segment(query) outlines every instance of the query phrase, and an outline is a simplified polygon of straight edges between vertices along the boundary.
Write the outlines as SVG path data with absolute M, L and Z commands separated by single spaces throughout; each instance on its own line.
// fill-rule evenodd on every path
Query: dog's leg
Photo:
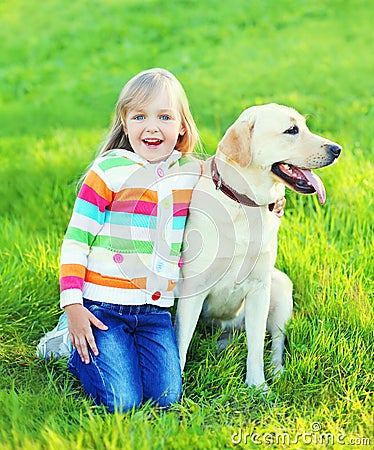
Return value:
M 267 324 L 267 328 L 271 335 L 272 339 L 272 361 L 274 377 L 279 376 L 283 370 L 283 357 L 285 337 L 285 327 L 287 323 L 291 318 L 292 314 L 293 301 L 292 296 L 292 283 L 288 276 L 279 270 L 274 268 L 272 273 L 271 284 L 270 306 Z
M 188 348 L 190 343 L 198 321 L 201 312 L 205 297 L 204 292 L 192 298 L 180 298 L 178 301 L 175 322 L 175 329 L 180 359 L 181 370 L 183 371 L 185 365 Z
M 251 290 L 247 295 L 245 302 L 245 323 L 248 349 L 247 364 L 247 371 L 246 382 L 248 386 L 254 385 L 258 387 L 262 386 L 263 390 L 267 390 L 267 386 L 265 382 L 264 373 L 264 343 L 266 328 L 266 322 L 268 314 L 270 301 L 270 274 L 265 278 L 258 278 L 253 280 Z

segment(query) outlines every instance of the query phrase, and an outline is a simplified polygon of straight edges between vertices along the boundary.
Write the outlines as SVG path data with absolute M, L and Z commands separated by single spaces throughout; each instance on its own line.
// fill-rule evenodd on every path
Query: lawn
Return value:
M 372 19 L 374 4 L 368 0 L 255 0 L 251 1 L 185 0 L 166 3 L 158 0 L 78 0 L 74 2 L 17 0 L 0 2 L 0 182 L 0 449 L 210 449 L 274 447 L 301 448 L 368 448 L 373 445 L 373 312 L 374 224 L 373 177 L 374 68 Z M 108 126 L 118 94 L 124 83 L 139 71 L 151 67 L 164 67 L 172 71 L 185 87 L 207 153 L 213 153 L 221 136 L 243 109 L 254 104 L 276 102 L 292 106 L 308 117 L 309 128 L 341 144 L 344 149 L 338 164 L 318 171 L 327 189 L 327 204 L 320 206 L 315 196 L 300 196 L 288 191 L 286 212 L 279 236 L 278 266 L 294 280 L 294 315 L 287 332 L 286 370 L 266 398 L 245 385 L 246 341 L 242 334 L 222 354 L 215 351 L 218 332 L 199 326 L 191 346 L 185 373 L 182 403 L 163 413 L 148 405 L 125 415 L 109 415 L 100 407 L 95 407 L 66 369 L 66 360 L 45 362 L 35 357 L 35 347 L 42 334 L 54 326 L 59 315 L 58 268 L 60 246 L 75 199 L 77 181 L 94 156 Z

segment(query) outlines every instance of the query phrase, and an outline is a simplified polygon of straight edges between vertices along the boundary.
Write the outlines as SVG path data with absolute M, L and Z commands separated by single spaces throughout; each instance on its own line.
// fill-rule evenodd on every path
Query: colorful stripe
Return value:
M 84 230 L 82 230 L 76 227 L 69 226 L 66 232 L 65 236 L 65 240 L 71 240 L 85 244 L 91 246 L 97 237 L 89 232 Z
M 84 181 L 84 185 L 85 185 L 93 189 L 97 195 L 106 200 L 110 203 L 113 199 L 113 193 L 102 179 L 94 170 L 90 170 L 87 176 Z
M 187 216 L 189 208 L 189 203 L 174 203 L 173 208 L 173 216 Z
M 189 205 L 191 198 L 192 194 L 192 190 L 190 189 L 182 189 L 178 190 L 173 190 L 172 193 L 173 197 L 173 201 L 176 203 L 188 203 Z
M 153 243 L 152 241 L 136 239 L 126 239 L 121 237 L 110 235 L 94 235 L 86 231 L 81 230 L 75 227 L 69 227 L 65 235 L 65 239 L 77 242 L 92 247 L 98 247 L 113 251 L 124 253 L 152 253 L 153 249 Z
M 175 230 L 184 230 L 186 222 L 187 217 L 186 215 L 183 215 L 179 216 L 174 216 L 173 218 L 172 225 L 172 229 Z
M 109 157 L 104 159 L 98 163 L 98 165 L 104 172 L 110 169 L 112 169 L 118 167 L 122 167 L 134 165 L 138 163 L 127 158 L 122 156 L 115 157 L 113 156 L 114 157 Z
M 92 247 L 99 247 L 123 253 L 146 253 L 144 254 L 152 253 L 154 245 L 152 241 L 123 239 L 118 237 L 112 236 L 100 235 L 94 236 L 90 233 L 79 229 L 75 227 L 69 227 L 66 234 L 65 239 L 73 240 L 80 243 L 87 244 Z
M 106 199 L 102 197 L 92 188 L 84 184 L 83 184 L 79 192 L 78 197 L 79 198 L 88 202 L 94 205 L 97 205 L 100 211 L 100 212 L 104 212 L 106 207 L 107 207 L 110 202 Z
M 146 289 L 146 277 L 138 278 L 134 278 L 129 280 L 122 278 L 103 276 L 99 273 L 93 271 L 87 270 L 86 275 L 85 281 L 94 284 L 102 286 L 118 288 L 125 289 Z
M 118 192 L 115 196 L 114 201 L 128 201 L 132 200 L 148 202 L 152 203 L 157 204 L 158 200 L 158 195 L 157 191 L 155 191 L 143 188 L 127 188 Z
M 82 265 L 78 264 L 62 264 L 60 268 L 60 275 L 61 277 L 72 276 L 79 277 L 83 279 L 85 276 L 86 271 L 86 267 Z
M 122 253 L 130 253 L 149 254 L 153 254 L 154 243 L 150 241 L 138 240 L 123 239 L 115 237 L 102 236 L 103 239 L 100 239 L 100 244 L 105 244 L 98 246 L 103 247 Z
M 157 204 L 141 201 L 132 200 L 128 201 L 121 202 L 119 201 L 113 202 L 109 209 L 116 212 L 126 212 L 136 214 L 143 214 L 153 216 L 157 216 L 157 210 L 158 212 Z
M 192 190 L 190 189 L 182 189 L 177 191 L 173 190 L 173 215 L 174 217 L 181 216 L 187 216 L 190 202 L 192 194 Z
M 182 243 L 182 242 L 178 243 L 172 243 L 171 247 L 170 256 L 179 256 L 180 254 Z
M 109 287 L 125 289 L 146 289 L 146 284 L 147 280 L 146 277 L 134 278 L 130 280 L 125 279 L 116 277 L 112 277 L 104 276 L 98 273 L 87 269 L 85 279 L 73 276 L 60 277 L 60 292 L 70 289 L 77 289 L 82 290 L 84 282 L 88 282 L 96 285 Z M 177 283 L 176 281 L 168 280 L 168 284 L 167 291 L 172 291 L 175 287 Z
M 157 217 L 143 214 L 133 214 L 125 212 L 120 212 L 110 211 L 106 216 L 105 222 L 115 225 L 129 226 L 134 227 L 152 229 L 156 229 Z
M 66 276 L 60 278 L 60 292 L 63 292 L 64 290 L 73 289 L 77 289 L 82 290 L 83 288 L 84 279 L 79 277 L 73 276 Z
M 97 222 L 102 226 L 105 221 L 105 216 L 98 206 L 80 198 L 77 198 L 74 207 L 74 213 L 76 213 L 84 216 Z

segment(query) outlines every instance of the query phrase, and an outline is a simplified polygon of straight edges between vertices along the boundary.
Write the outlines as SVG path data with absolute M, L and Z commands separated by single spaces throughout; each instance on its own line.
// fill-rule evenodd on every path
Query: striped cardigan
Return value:
M 96 159 L 80 189 L 61 249 L 60 286 L 60 307 L 75 303 L 82 303 L 84 298 L 96 301 L 127 305 L 153 303 L 163 307 L 172 306 L 174 299 L 174 293 L 182 263 L 180 256 L 187 214 L 192 193 L 201 173 L 200 162 L 190 157 L 184 157 L 176 150 L 164 161 L 152 164 L 130 151 L 119 149 Z

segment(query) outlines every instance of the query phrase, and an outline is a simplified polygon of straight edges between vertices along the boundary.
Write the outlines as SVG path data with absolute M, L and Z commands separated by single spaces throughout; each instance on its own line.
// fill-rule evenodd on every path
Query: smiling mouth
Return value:
M 155 138 L 145 138 L 144 140 L 143 138 L 143 143 L 149 148 L 155 148 L 159 146 L 163 141 L 161 139 Z
M 302 169 L 290 164 L 280 162 L 272 165 L 271 171 L 278 177 L 288 186 L 295 191 L 302 194 L 313 194 L 317 192 L 320 203 L 324 205 L 326 198 L 326 192 L 322 180 L 309 169 Z

